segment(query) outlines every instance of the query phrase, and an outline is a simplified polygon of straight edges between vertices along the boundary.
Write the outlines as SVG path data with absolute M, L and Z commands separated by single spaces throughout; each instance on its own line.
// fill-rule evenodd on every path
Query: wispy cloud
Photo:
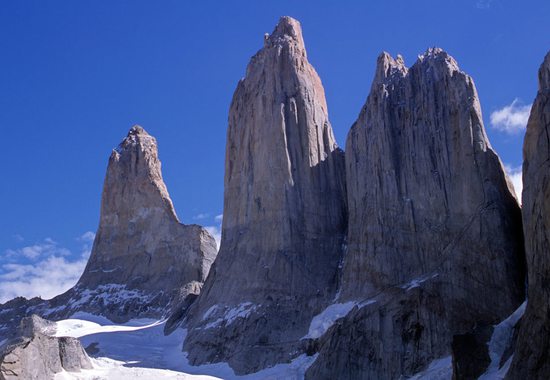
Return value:
M 505 169 L 514 187 L 515 192 L 516 196 L 521 206 L 522 198 L 523 183 L 522 180 L 522 166 L 515 167 L 510 165 L 505 165 Z
M 218 250 L 219 250 L 221 242 L 221 226 L 223 219 L 223 214 L 220 214 L 213 217 L 215 225 L 205 226 L 205 229 L 213 236 L 216 241 L 217 246 Z
M 37 296 L 47 299 L 51 298 L 66 291 L 76 284 L 85 267 L 87 260 L 83 258 L 79 260 L 71 262 L 60 256 L 51 256 L 32 264 L 6 264 L 2 267 L 3 272 L 0 276 L 0 302 L 4 302 L 18 296 L 23 296 L 27 298 L 31 298 Z
M 9 249 L 5 252 L 8 257 L 15 258 L 23 256 L 24 257 L 31 260 L 35 260 L 42 256 L 52 255 L 56 255 L 65 256 L 70 255 L 70 251 L 64 248 L 58 246 L 58 245 L 54 240 L 50 238 L 46 238 L 43 242 L 13 250 L 14 249 Z
M 41 243 L 16 249 L 9 249 L 4 252 L 11 262 L 5 264 L 0 267 L 0 303 L 18 296 L 23 296 L 29 298 L 37 296 L 48 299 L 64 292 L 76 284 L 86 265 L 90 253 L 92 242 L 96 235 L 92 232 L 87 232 L 75 239 L 81 243 L 81 252 L 77 259 L 70 260 L 71 252 L 66 248 L 62 247 L 51 238 L 47 238 Z
M 219 250 L 221 242 L 221 228 L 218 226 L 205 226 L 204 228 L 213 236 L 216 242 L 217 248 Z
M 206 219 L 210 217 L 210 214 L 206 213 L 200 213 L 198 214 L 194 216 L 193 215 L 193 219 L 199 220 Z
M 519 99 L 515 98 L 511 104 L 504 107 L 491 113 L 490 118 L 491 124 L 494 129 L 510 134 L 516 134 L 524 130 L 525 130 L 528 120 L 532 104 L 526 105 L 521 105 Z
M 77 238 L 77 240 L 83 243 L 83 245 L 81 251 L 81 257 L 86 259 L 90 256 L 93 245 L 93 244 L 95 237 L 95 233 L 91 231 L 88 231 L 84 233 L 84 234 Z
M 494 0 L 477 0 L 476 4 L 476 8 L 481 9 L 489 9 Z

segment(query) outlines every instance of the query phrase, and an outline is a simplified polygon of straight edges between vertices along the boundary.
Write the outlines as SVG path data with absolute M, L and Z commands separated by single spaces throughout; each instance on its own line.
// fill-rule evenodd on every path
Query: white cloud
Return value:
M 83 243 L 82 249 L 81 252 L 81 257 L 86 259 L 90 256 L 93 245 L 93 244 L 95 237 L 95 233 L 91 231 L 88 231 L 84 233 L 84 234 L 77 238 L 77 240 Z
M 494 129 L 510 134 L 515 134 L 525 130 L 528 120 L 532 104 L 526 105 L 520 105 L 519 99 L 515 98 L 511 104 L 504 107 L 491 113 L 490 118 L 491 124 Z
M 213 236 L 216 241 L 217 247 L 218 251 L 219 250 L 221 242 L 221 230 L 219 226 L 205 226 L 204 228 Z
M 516 195 L 517 198 L 521 206 L 522 198 L 523 183 L 522 180 L 522 168 L 521 166 L 517 167 L 515 167 L 508 165 L 504 165 L 505 169 L 510 179 L 513 184 Z
M 0 303 L 18 296 L 29 298 L 37 296 L 48 299 L 64 292 L 76 284 L 85 268 L 95 234 L 91 232 L 87 232 L 75 239 L 82 243 L 80 256 L 75 260 L 71 260 L 67 257 L 72 254 L 68 249 L 61 247 L 52 238 L 47 238 L 41 243 L 13 250 L 6 250 L 6 256 L 11 259 L 24 257 L 32 261 L 28 264 L 10 262 L 0 267 Z
M 193 219 L 199 220 L 208 218 L 211 215 L 207 213 L 200 213 L 198 214 L 194 216 L 193 215 Z
M 216 216 L 215 217 L 214 219 L 216 219 L 214 220 L 220 223 L 223 221 L 223 214 L 221 214 Z
M 5 251 L 5 252 L 8 257 L 23 256 L 31 260 L 35 260 L 42 256 L 55 255 L 65 256 L 70 255 L 70 251 L 64 248 L 58 246 L 56 242 L 50 238 L 46 238 L 43 242 L 13 250 L 14 249 L 9 249 Z
M 87 231 L 79 237 L 78 236 L 77 240 L 85 242 L 91 243 L 94 241 L 95 237 L 95 233 L 91 231 Z
M 478 0 L 476 3 L 476 8 L 481 9 L 489 9 L 491 6 L 491 2 L 492 4 L 493 0 Z
M 66 291 L 76 284 L 85 267 L 87 260 L 83 259 L 71 262 L 60 256 L 51 256 L 38 262 L 31 264 L 17 264 L 13 263 L 2 265 L 3 272 L 0 276 L 0 302 L 4 302 L 18 296 L 23 296 L 27 298 L 38 296 L 47 299 L 51 298 Z

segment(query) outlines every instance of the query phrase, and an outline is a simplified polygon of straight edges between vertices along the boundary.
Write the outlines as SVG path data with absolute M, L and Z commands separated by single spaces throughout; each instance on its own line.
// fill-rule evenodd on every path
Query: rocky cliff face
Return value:
M 337 147 L 329 121 L 323 87 L 315 70 L 308 62 L 300 25 L 296 20 L 283 16 L 271 35 L 266 36 L 263 48 L 251 59 L 244 78 L 239 82 L 230 107 L 226 151 L 223 231 L 220 252 L 202 292 L 188 317 L 190 329 L 184 349 L 188 351 L 192 363 L 227 361 L 239 372 L 249 372 L 279 361 L 289 360 L 295 354 L 292 349 L 307 332 L 309 321 L 334 295 L 346 226 L 344 155 Z
M 134 126 L 119 146 L 111 154 L 104 184 L 99 225 L 89 261 L 82 276 L 74 288 L 63 294 L 47 301 L 36 298 L 31 300 L 17 299 L 2 305 L 0 317 L 1 333 L 7 333 L 24 315 L 37 314 L 54 320 L 66 318 L 78 310 L 104 316 L 116 322 L 124 322 L 132 318 L 147 317 L 160 318 L 174 306 L 184 301 L 188 295 L 198 293 L 216 256 L 216 244 L 214 238 L 202 227 L 195 225 L 184 225 L 179 222 L 162 177 L 156 141 L 142 127 Z
M 78 372 L 82 369 L 92 369 L 92 364 L 77 338 L 63 337 L 55 337 L 55 324 L 35 315 L 23 319 L 17 333 L 5 343 L 0 346 L 0 380 L 18 379 L 37 380 L 52 379 L 55 374 L 64 370 L 70 372 Z
M 88 264 L 75 289 L 79 292 L 92 291 L 92 297 L 87 303 L 99 302 L 103 293 L 110 294 L 117 298 L 117 307 L 124 305 L 123 315 L 157 316 L 162 313 L 174 298 L 184 297 L 190 292 L 197 293 L 206 277 L 210 267 L 216 256 L 216 247 L 214 239 L 204 228 L 196 225 L 184 225 L 179 222 L 162 177 L 156 142 L 142 127 L 134 126 L 120 145 L 111 154 L 104 185 L 101 207 L 100 222 Z M 98 311 L 103 311 L 107 305 L 101 304 Z
M 307 374 L 309 378 L 325 378 L 345 374 L 344 378 L 395 378 L 413 375 L 435 358 L 449 354 L 453 335 L 464 333 L 477 326 L 494 324 L 513 312 L 523 300 L 524 267 L 521 213 L 499 159 L 491 148 L 484 130 L 477 93 L 472 79 L 460 70 L 455 60 L 441 49 L 429 49 L 409 70 L 400 57 L 394 59 L 385 53 L 379 57 L 374 81 L 366 104 L 349 134 L 346 149 L 346 167 L 349 214 L 348 249 L 345 258 L 340 300 L 356 301 L 359 305 L 321 340 L 321 353 Z
M 550 52 L 545 58 L 539 70 L 539 89 L 531 110 L 523 147 L 523 186 L 522 207 L 528 272 L 528 299 L 526 312 L 522 321 L 516 350 L 508 379 L 550 379 L 550 289 L 549 285 L 550 273 L 550 141 Z

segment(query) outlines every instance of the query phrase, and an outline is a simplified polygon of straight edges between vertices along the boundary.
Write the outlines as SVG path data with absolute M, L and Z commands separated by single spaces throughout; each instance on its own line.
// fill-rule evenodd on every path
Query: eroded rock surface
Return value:
M 345 257 L 340 301 L 376 299 L 374 304 L 359 309 L 338 322 L 340 327 L 328 332 L 318 358 L 308 372 L 308 378 L 390 379 L 414 375 L 436 358 L 450 355 L 452 336 L 470 331 L 477 325 L 491 325 L 501 321 L 519 306 L 524 296 L 524 258 L 520 209 L 499 159 L 489 144 L 483 125 L 477 93 L 472 79 L 458 68 L 456 61 L 441 49 L 430 49 L 409 69 L 400 57 L 395 59 L 385 53 L 379 57 L 375 77 L 368 100 L 348 136 L 346 148 L 346 165 L 349 224 L 348 247 Z
M 550 181 L 550 52 L 545 58 L 539 70 L 539 89 L 531 110 L 526 132 L 523 149 L 523 186 L 522 206 L 529 285 L 527 307 L 522 323 L 511 369 L 507 378 L 512 379 L 550 379 Z
M 245 77 L 238 84 L 230 108 L 226 150 L 223 230 L 220 252 L 201 294 L 188 315 L 189 333 L 184 346 L 192 363 L 227 361 L 238 372 L 250 372 L 299 355 L 300 338 L 306 334 L 311 317 L 319 312 L 335 294 L 338 268 L 346 229 L 344 155 L 336 144 L 328 118 L 324 90 L 317 74 L 307 59 L 300 24 L 292 18 L 283 16 L 271 35 L 265 37 L 264 47 L 250 60 Z
M 53 379 L 55 374 L 64 370 L 70 372 L 78 372 L 82 369 L 92 369 L 92 364 L 77 338 L 61 337 L 55 337 L 55 324 L 34 315 L 23 319 L 17 333 L 0 347 L 0 379 L 5 380 L 21 379 L 32 380 L 38 380 Z

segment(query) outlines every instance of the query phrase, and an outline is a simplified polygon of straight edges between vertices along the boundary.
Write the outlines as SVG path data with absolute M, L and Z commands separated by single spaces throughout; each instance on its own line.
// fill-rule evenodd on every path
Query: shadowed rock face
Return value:
M 523 185 L 522 208 L 529 283 L 527 309 L 522 321 L 512 366 L 507 378 L 512 379 L 550 379 L 550 212 L 550 57 L 549 52 L 539 70 L 539 89 L 531 110 L 523 147 Z
M 520 209 L 496 153 L 492 150 L 484 130 L 477 93 L 472 79 L 460 70 L 455 60 L 440 49 L 429 49 L 409 70 L 400 57 L 394 59 L 385 53 L 379 57 L 376 74 L 368 100 L 348 136 L 346 151 L 346 166 L 349 219 L 348 247 L 344 261 L 341 300 L 371 301 L 342 320 L 339 327 L 328 333 L 321 345 L 321 354 L 308 372 L 309 379 L 328 378 L 344 373 L 349 378 L 395 378 L 413 375 L 435 358 L 449 354 L 453 335 L 467 332 L 478 324 L 494 324 L 513 312 L 523 300 L 524 258 Z M 365 342 L 356 344 L 359 335 Z
M 0 307 L 0 337 L 16 325 L 21 318 L 34 313 L 54 320 L 63 319 L 78 311 L 83 311 L 104 316 L 115 322 L 124 322 L 137 317 L 160 318 L 191 294 L 197 294 L 216 256 L 216 243 L 212 236 L 202 227 L 195 225 L 184 225 L 179 222 L 162 177 L 156 140 L 141 127 L 133 126 L 124 141 L 111 153 L 103 190 L 99 226 L 87 266 L 78 283 L 69 291 L 50 300 L 33 299 L 29 300 L 19 298 L 6 303 Z
M 247 372 L 281 360 L 290 360 L 292 348 L 307 331 L 309 320 L 334 295 L 346 226 L 344 155 L 337 147 L 329 121 L 323 87 L 317 74 L 307 59 L 300 24 L 289 17 L 283 17 L 271 35 L 266 36 L 264 47 L 251 59 L 244 78 L 239 82 L 230 107 L 226 151 L 223 231 L 220 252 L 200 296 L 189 315 L 190 332 L 185 344 L 191 362 L 227 361 L 239 372 Z M 239 309 L 248 319 L 240 318 L 208 328 L 217 320 L 221 320 Z

